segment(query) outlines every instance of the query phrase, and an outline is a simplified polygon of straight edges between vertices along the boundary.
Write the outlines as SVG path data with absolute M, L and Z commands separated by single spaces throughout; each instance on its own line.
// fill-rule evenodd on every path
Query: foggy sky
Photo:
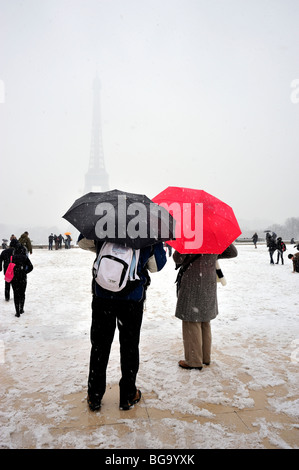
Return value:
M 61 217 L 76 199 L 82 195 L 89 162 L 93 100 L 92 83 L 97 73 L 101 82 L 101 113 L 104 156 L 111 189 L 145 193 L 151 198 L 170 185 L 204 189 L 232 206 L 239 220 L 259 219 L 282 223 L 289 217 L 298 217 L 299 129 L 299 2 L 295 0 L 11 0 L 0 0 L 0 108 L 1 202 L 0 223 L 24 225 L 24 231 L 35 225 L 66 227 L 66 222 Z

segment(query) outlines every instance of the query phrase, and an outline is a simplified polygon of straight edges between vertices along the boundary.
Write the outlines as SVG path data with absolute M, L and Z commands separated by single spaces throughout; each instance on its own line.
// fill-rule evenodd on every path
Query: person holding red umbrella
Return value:
M 241 230 L 231 207 L 216 197 L 202 190 L 177 187 L 168 187 L 152 199 L 156 203 L 165 207 L 168 211 L 173 213 L 176 223 L 176 239 L 166 242 L 176 250 L 173 256 L 177 269 L 180 268 L 177 280 L 177 291 L 178 295 L 175 316 L 182 320 L 182 329 L 185 359 L 179 361 L 179 366 L 185 369 L 202 369 L 203 365 L 210 364 L 212 343 L 210 321 L 218 315 L 216 263 L 218 259 L 236 257 L 238 253 L 232 242 L 241 234 Z
M 178 295 L 175 316 L 182 320 L 182 331 L 185 359 L 179 361 L 179 366 L 185 369 L 202 369 L 203 365 L 209 365 L 211 360 L 211 351 L 212 339 L 210 321 L 218 316 L 217 288 L 216 261 L 222 258 L 232 258 L 237 256 L 237 250 L 232 243 L 221 255 L 213 254 L 181 254 L 177 251 L 173 254 L 173 258 L 177 266 L 184 271 L 178 287 Z

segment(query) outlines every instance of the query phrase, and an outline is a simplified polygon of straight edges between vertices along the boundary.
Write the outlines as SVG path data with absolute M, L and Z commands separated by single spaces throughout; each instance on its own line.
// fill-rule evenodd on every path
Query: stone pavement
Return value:
M 151 397 L 150 393 L 144 393 L 140 402 L 128 411 L 120 411 L 118 405 L 118 384 L 108 385 L 100 412 L 90 412 L 86 402 L 86 391 L 69 394 L 63 397 L 64 415 L 61 419 L 61 411 L 58 421 L 55 412 L 55 403 L 49 404 L 46 393 L 36 392 L 15 397 L 13 401 L 13 410 L 8 415 L 2 412 L 1 427 L 4 434 L 6 428 L 10 434 L 10 446 L 4 445 L 0 441 L 0 448 L 27 449 L 45 448 L 56 449 L 88 448 L 123 449 L 190 449 L 215 448 L 248 449 L 274 449 L 289 448 L 294 449 L 299 447 L 299 422 L 284 413 L 278 414 L 269 408 L 268 400 L 269 396 L 284 396 L 286 392 L 283 385 L 265 388 L 257 391 L 251 391 L 251 397 L 254 401 L 254 406 L 247 409 L 238 409 L 233 407 L 198 401 L 197 405 L 206 410 L 206 417 L 170 410 L 161 410 L 153 408 L 147 404 Z M 14 382 L 7 369 L 2 364 L 0 371 L 2 390 L 13 390 Z M 250 380 L 244 372 L 238 377 L 245 382 Z M 43 407 L 48 409 L 47 414 L 40 411 Z M 53 413 L 49 413 L 49 406 L 53 406 Z M 190 370 L 182 372 L 190 375 Z

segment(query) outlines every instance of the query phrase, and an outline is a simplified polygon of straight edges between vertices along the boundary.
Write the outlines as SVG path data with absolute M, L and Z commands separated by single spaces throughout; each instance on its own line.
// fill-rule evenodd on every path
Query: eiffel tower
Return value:
M 91 143 L 89 165 L 88 171 L 85 176 L 85 181 L 84 194 L 93 191 L 106 191 L 109 189 L 108 176 L 105 167 L 103 150 L 101 126 L 100 105 L 100 90 L 101 86 L 99 78 L 97 76 L 93 82 L 93 107 L 92 126 Z

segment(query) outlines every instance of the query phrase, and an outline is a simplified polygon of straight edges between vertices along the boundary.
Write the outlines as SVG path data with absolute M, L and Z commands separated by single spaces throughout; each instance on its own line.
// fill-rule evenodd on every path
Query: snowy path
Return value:
M 95 255 L 78 249 L 55 251 L 35 250 L 31 258 L 35 270 L 29 275 L 25 312 L 19 319 L 14 317 L 13 301 L 5 302 L 3 276 L 1 280 L 0 319 L 0 375 L 1 379 L 0 432 L 0 448 L 34 447 L 39 448 L 87 447 L 138 448 L 247 448 L 264 447 L 264 439 L 274 447 L 296 447 L 294 439 L 290 441 L 285 437 L 287 432 L 297 433 L 297 449 L 299 420 L 298 375 L 299 354 L 298 297 L 299 274 L 292 274 L 291 264 L 285 254 L 285 265 L 270 265 L 266 247 L 261 245 L 255 250 L 253 245 L 238 246 L 239 256 L 231 260 L 222 260 L 221 265 L 227 280 L 227 286 L 218 285 L 219 316 L 212 322 L 213 344 L 212 365 L 200 371 L 182 371 L 176 364 L 182 357 L 181 323 L 174 315 L 176 297 L 174 282 L 176 274 L 173 261 L 169 260 L 162 272 L 151 275 L 152 283 L 149 289 L 141 336 L 141 361 L 138 384 L 143 393 L 143 402 L 128 413 L 117 410 L 117 385 L 120 377 L 118 339 L 115 335 L 108 370 L 108 385 L 100 416 L 88 412 L 85 399 L 89 357 L 90 297 L 91 265 Z M 253 422 L 256 429 L 243 433 L 218 421 L 218 413 L 222 410 L 241 413 L 247 410 L 257 410 L 259 394 L 262 390 L 265 396 L 264 406 L 278 419 L 269 421 L 262 415 Z M 112 431 L 117 424 L 127 432 Z M 110 391 L 113 395 L 111 404 Z

